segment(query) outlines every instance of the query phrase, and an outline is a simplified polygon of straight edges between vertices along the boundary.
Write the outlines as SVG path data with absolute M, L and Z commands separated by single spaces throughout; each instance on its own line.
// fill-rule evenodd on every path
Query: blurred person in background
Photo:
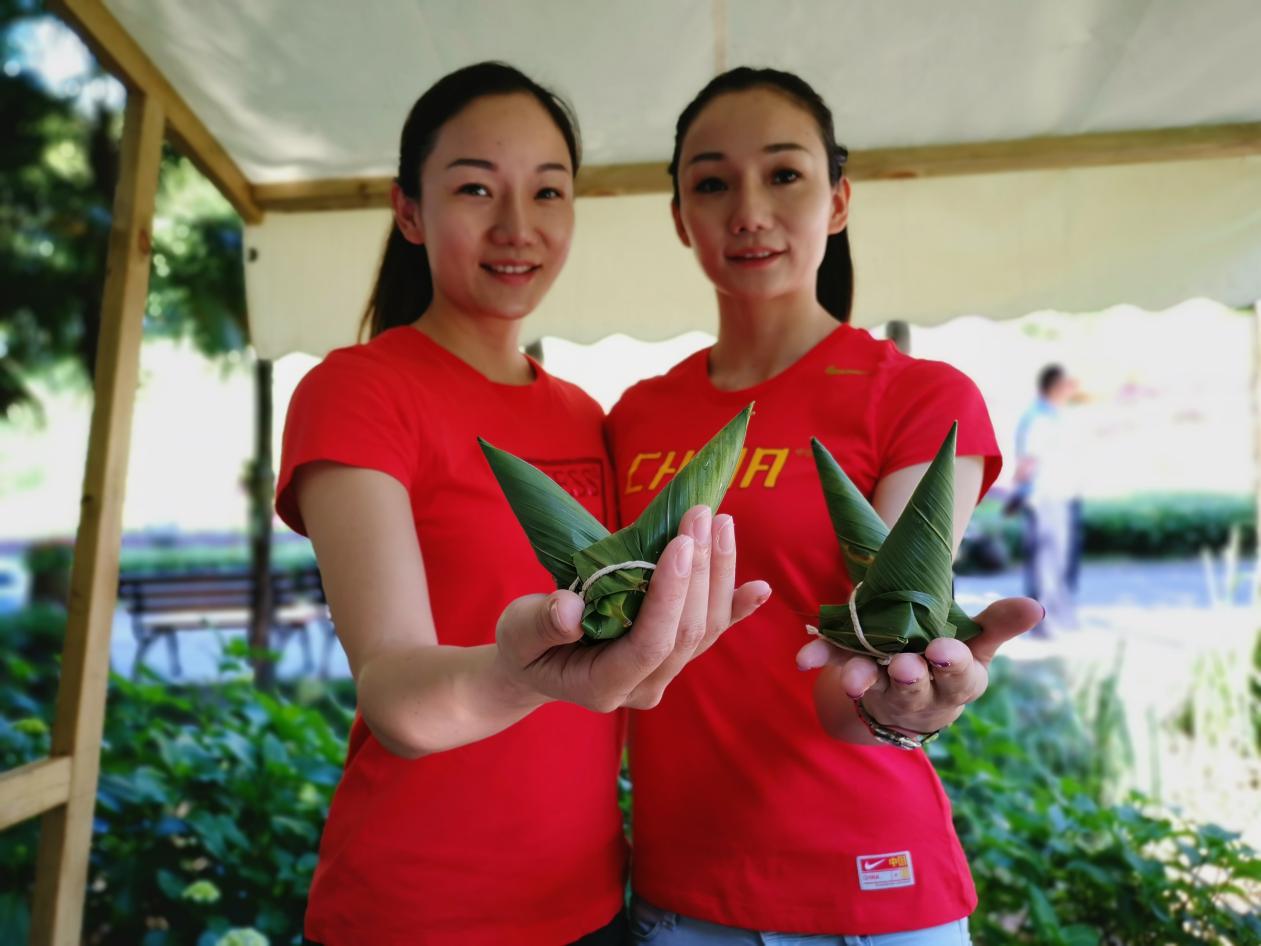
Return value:
M 1025 593 L 1042 603 L 1047 615 L 1034 633 L 1046 637 L 1060 630 L 1076 628 L 1077 620 L 1074 598 L 1077 588 L 1081 547 L 1081 494 L 1079 470 L 1080 454 L 1073 447 L 1072 422 L 1065 412 L 1077 389 L 1077 383 L 1060 364 L 1049 364 L 1040 371 L 1037 382 L 1038 396 L 1018 422 L 1015 438 L 1016 457 L 1015 488 L 1008 511 L 1020 510 L 1024 519 Z

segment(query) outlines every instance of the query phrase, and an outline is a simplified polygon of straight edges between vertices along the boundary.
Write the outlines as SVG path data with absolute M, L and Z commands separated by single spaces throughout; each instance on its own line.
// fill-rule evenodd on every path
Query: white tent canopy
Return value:
M 1080 312 L 1125 302 L 1156 310 L 1198 295 L 1241 304 L 1261 296 L 1261 159 L 1254 158 L 860 183 L 855 189 L 851 226 L 856 275 L 856 323 L 870 325 L 897 318 L 928 325 L 970 312 L 1009 318 L 1047 307 Z M 688 251 L 677 242 L 668 208 L 668 194 L 580 199 L 575 241 L 568 265 L 538 312 L 527 322 L 529 336 L 553 335 L 588 344 L 617 330 L 645 340 L 661 340 L 692 329 L 716 330 L 716 308 L 712 290 Z M 252 337 L 259 352 L 275 355 L 297 350 L 318 354 L 353 340 L 390 219 L 383 209 L 270 215 L 246 237 L 258 256 L 247 270 Z
M 1241 306 L 1261 298 L 1261 7 L 1253 0 L 964 0 L 948 3 L 879 3 L 868 0 L 640 0 L 636 2 L 380 0 L 369 5 L 281 0 L 190 4 L 175 0 L 106 0 L 104 6 L 224 154 L 249 218 L 247 284 L 254 343 L 265 357 L 299 349 L 317 354 L 353 338 L 389 222 L 382 194 L 393 169 L 401 120 L 420 91 L 450 69 L 488 57 L 513 62 L 574 102 L 585 134 L 586 191 L 614 190 L 621 196 L 581 198 L 572 260 L 527 332 L 591 341 L 618 330 L 650 340 L 713 325 L 714 301 L 696 266 L 672 234 L 664 171 L 678 112 L 716 70 L 740 63 L 796 70 L 832 104 L 856 181 L 851 225 L 857 272 L 856 320 L 869 325 L 892 318 L 931 323 L 969 312 L 1004 318 L 1040 308 L 1089 309 L 1124 301 L 1160 308 L 1199 294 Z

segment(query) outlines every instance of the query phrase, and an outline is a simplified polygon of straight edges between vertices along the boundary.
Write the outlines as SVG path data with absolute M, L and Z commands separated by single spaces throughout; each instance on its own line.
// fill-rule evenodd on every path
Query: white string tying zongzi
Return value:
M 848 605 L 855 635 L 865 650 L 852 647 L 822 635 L 817 627 L 810 625 L 806 626 L 807 632 L 841 649 L 862 655 L 873 655 L 879 665 L 886 666 L 891 662 L 892 656 L 876 649 L 868 642 L 862 629 L 857 610 L 856 599 L 857 593 L 863 582 L 859 581 L 854 587 L 849 598 Z
M 577 593 L 586 603 L 586 595 L 591 586 L 602 577 L 621 570 L 631 568 L 640 568 L 650 571 L 656 569 L 656 564 L 644 561 L 636 560 L 606 566 L 596 571 L 579 587 L 580 578 L 576 578 L 568 590 Z

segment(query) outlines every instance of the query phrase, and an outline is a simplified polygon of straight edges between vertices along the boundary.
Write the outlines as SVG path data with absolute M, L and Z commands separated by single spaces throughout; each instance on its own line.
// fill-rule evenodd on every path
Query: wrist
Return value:
M 554 700 L 533 687 L 526 678 L 511 665 L 502 650 L 496 644 L 495 648 L 495 658 L 489 665 L 489 683 L 498 700 L 506 709 L 528 712 Z
M 883 724 L 873 717 L 863 704 L 861 697 L 853 700 L 856 715 L 872 737 L 881 743 L 906 750 L 921 749 L 940 734 L 940 729 L 924 732 L 913 730 L 898 726 Z

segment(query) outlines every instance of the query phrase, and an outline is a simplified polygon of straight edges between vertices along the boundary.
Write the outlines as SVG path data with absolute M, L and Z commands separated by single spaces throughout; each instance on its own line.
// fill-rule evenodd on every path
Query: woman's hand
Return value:
M 644 709 L 656 706 L 667 686 L 686 664 L 711 646 L 731 626 L 753 612 L 771 595 L 768 584 L 757 580 L 735 588 L 736 544 L 731 516 L 713 516 L 706 506 L 696 506 L 683 515 L 678 536 L 669 543 L 658 562 L 634 625 L 621 638 L 595 646 L 580 642 L 583 604 L 578 595 L 565 591 L 523 597 L 511 603 L 502 614 L 497 630 L 498 653 L 496 664 L 518 699 L 528 704 L 562 699 L 602 713 L 625 707 Z
M 993 603 L 975 618 L 983 632 L 966 642 L 946 637 L 931 641 L 924 654 L 898 653 L 886 667 L 879 666 L 874 659 L 846 652 L 821 639 L 812 641 L 799 650 L 796 663 L 801 670 L 823 668 L 815 687 L 815 701 L 820 720 L 831 736 L 848 741 L 870 743 L 877 742 L 854 712 L 853 701 L 860 699 L 867 713 L 882 725 L 914 734 L 933 732 L 951 724 L 961 715 L 965 706 L 982 695 L 988 686 L 988 666 L 1001 645 L 1035 626 L 1042 619 L 1043 608 L 1030 598 L 1008 598 Z

